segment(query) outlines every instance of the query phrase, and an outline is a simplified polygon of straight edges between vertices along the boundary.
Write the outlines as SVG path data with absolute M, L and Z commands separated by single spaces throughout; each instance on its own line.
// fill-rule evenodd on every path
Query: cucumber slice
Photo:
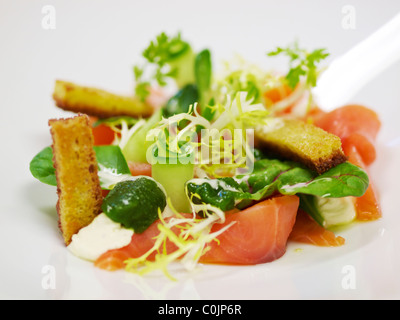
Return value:
M 148 148 L 152 143 L 151 141 L 147 141 L 146 137 L 149 131 L 161 120 L 162 116 L 161 109 L 152 115 L 143 126 L 138 129 L 132 136 L 122 150 L 123 154 L 127 161 L 142 163 L 147 163 L 146 153 Z

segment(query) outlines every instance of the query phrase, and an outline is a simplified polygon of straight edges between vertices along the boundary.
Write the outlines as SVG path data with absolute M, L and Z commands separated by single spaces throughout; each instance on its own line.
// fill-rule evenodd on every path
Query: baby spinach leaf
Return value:
M 103 146 L 94 146 L 94 150 L 96 154 L 96 158 L 100 168 L 98 169 L 102 170 L 103 168 L 114 171 L 117 174 L 130 174 L 130 170 L 126 160 L 125 159 L 119 146 L 113 145 L 107 145 Z
M 211 120 L 214 116 L 216 110 L 209 106 L 213 106 L 215 103 L 214 99 L 211 94 L 212 72 L 212 66 L 211 53 L 207 48 L 197 54 L 195 61 L 195 75 L 196 83 L 198 90 L 199 94 L 200 112 L 207 120 Z
M 279 190 L 288 194 L 293 194 L 298 193 L 315 195 L 323 197 L 330 197 L 335 198 L 347 196 L 353 196 L 358 197 L 363 195 L 369 183 L 369 179 L 367 173 L 360 168 L 348 162 L 345 162 L 331 169 L 323 174 L 319 175 L 308 181 L 302 181 L 295 183 L 283 180 Z
M 30 170 L 32 175 L 37 179 L 43 183 L 53 186 L 57 185 L 55 170 L 52 159 L 53 157 L 52 148 L 49 146 L 42 150 L 31 160 L 30 165 Z
M 98 164 L 98 173 L 100 181 L 100 184 L 103 189 L 112 189 L 115 184 L 120 181 L 121 175 L 131 175 L 130 169 L 124 156 L 119 146 L 113 145 L 108 145 L 104 146 L 93 146 L 96 153 L 96 157 Z
M 251 196 L 248 185 L 240 182 L 231 177 L 224 177 L 226 178 L 214 179 L 196 179 L 190 180 L 186 187 L 191 197 L 191 201 L 195 204 L 207 203 L 217 207 L 224 211 L 230 210 L 237 205 L 237 201 L 243 198 L 250 198 Z
M 180 90 L 172 97 L 167 101 L 167 103 L 163 109 L 163 116 L 167 118 L 180 113 L 188 113 L 190 106 L 197 102 L 199 98 L 199 93 L 196 85 L 188 84 Z
M 295 162 L 264 159 L 255 162 L 254 171 L 246 175 L 239 175 L 229 180 L 225 178 L 221 179 L 195 179 L 188 181 L 186 188 L 189 198 L 194 199 L 199 203 L 208 203 L 218 207 L 225 211 L 230 210 L 251 200 L 259 201 L 277 193 L 288 195 L 299 194 L 304 194 L 336 198 L 340 197 L 353 196 L 357 197 L 363 195 L 368 187 L 369 181 L 367 173 L 360 168 L 348 162 L 343 163 L 320 175 Z
M 98 163 L 98 173 L 100 177 L 101 184 L 103 188 L 108 189 L 109 187 L 111 178 L 123 175 L 130 175 L 130 169 L 123 155 L 119 146 L 111 145 L 107 145 L 105 146 L 95 146 L 94 150 L 96 154 L 96 158 Z M 53 186 L 57 185 L 55 169 L 53 163 L 53 155 L 52 148 L 48 146 L 38 153 L 32 160 L 30 164 L 30 171 L 34 177 L 43 183 Z
M 211 85 L 212 75 L 212 71 L 211 54 L 209 50 L 205 49 L 197 54 L 195 61 L 195 73 L 196 83 L 200 93 L 202 94 L 206 92 L 210 89 Z

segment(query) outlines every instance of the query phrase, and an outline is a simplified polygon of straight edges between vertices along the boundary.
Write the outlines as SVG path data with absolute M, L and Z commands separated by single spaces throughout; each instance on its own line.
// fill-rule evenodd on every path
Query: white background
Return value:
M 379 113 L 383 122 L 378 159 L 372 170 L 382 197 L 385 217 L 380 222 L 359 226 L 348 234 L 349 246 L 340 250 L 319 250 L 307 247 L 301 254 L 289 247 L 285 258 L 274 264 L 244 268 L 207 267 L 201 274 L 173 284 L 166 282 L 161 278 L 139 279 L 130 275 L 105 273 L 69 255 L 63 247 L 58 231 L 55 207 L 56 197 L 55 190 L 34 180 L 29 173 L 29 161 L 42 148 L 51 143 L 47 123 L 49 118 L 68 115 L 54 106 L 51 95 L 55 79 L 69 80 L 85 85 L 96 86 L 118 93 L 133 93 L 133 65 L 139 61 L 141 51 L 155 35 L 162 31 L 173 34 L 179 30 L 195 49 L 211 48 L 215 65 L 237 53 L 268 68 L 284 69 L 287 61 L 267 58 L 264 53 L 297 40 L 306 48 L 327 47 L 332 59 L 344 53 L 379 27 L 400 11 L 400 2 L 396 0 L 373 0 L 323 1 L 319 0 L 231 1 L 206 0 L 198 1 L 150 1 L 94 0 L 76 1 L 0 0 L 0 108 L 2 153 L 1 161 L 0 248 L 0 298 L 13 299 L 93 299 L 121 298 L 134 299 L 161 298 L 263 299 L 268 298 L 312 299 L 325 298 L 341 299 L 400 298 L 398 235 L 399 223 L 395 178 L 399 178 L 397 166 L 399 154 L 400 63 L 393 65 L 359 92 L 352 101 L 370 106 Z M 57 273 L 57 285 L 55 290 L 43 290 L 42 281 L 44 276 L 42 268 L 47 265 L 55 266 Z M 48 31 L 42 27 L 43 14 L 41 9 L 46 5 L 53 5 L 56 11 L 56 28 Z M 345 265 L 353 266 L 357 273 L 357 288 L 346 291 L 342 285 Z M 356 11 L 356 29 L 346 30 L 342 25 L 344 5 L 352 5 Z

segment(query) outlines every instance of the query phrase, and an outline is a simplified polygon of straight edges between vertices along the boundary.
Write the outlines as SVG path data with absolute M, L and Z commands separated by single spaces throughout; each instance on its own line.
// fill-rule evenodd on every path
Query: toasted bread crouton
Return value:
M 135 97 L 127 97 L 118 95 L 99 89 L 80 86 L 74 83 L 57 80 L 54 87 L 53 98 L 57 106 L 63 110 L 70 111 L 77 113 L 81 113 L 100 118 L 104 118 L 120 116 L 141 117 L 145 118 L 150 116 L 153 112 L 153 108 L 149 105 L 141 101 Z
M 258 127 L 255 132 L 255 139 L 258 147 L 267 152 L 287 159 L 299 162 L 320 174 L 324 173 L 333 167 L 348 160 L 343 151 L 340 138 L 321 129 L 310 123 L 306 123 L 300 120 L 288 119 L 282 119 L 278 126 L 267 127 Z
M 78 115 L 78 116 L 66 119 L 53 119 L 49 121 L 53 142 L 53 160 L 56 172 L 58 200 L 57 205 L 57 210 L 59 217 L 59 226 L 63 236 L 66 246 L 70 243 L 73 235 L 77 233 L 80 229 L 86 226 L 100 213 L 102 201 L 102 192 L 97 172 L 98 165 L 97 164 L 95 151 L 93 149 L 93 136 L 87 115 Z

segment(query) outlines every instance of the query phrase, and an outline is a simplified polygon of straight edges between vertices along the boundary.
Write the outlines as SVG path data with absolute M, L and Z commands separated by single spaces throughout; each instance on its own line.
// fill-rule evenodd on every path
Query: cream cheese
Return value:
M 324 220 L 324 227 L 328 228 L 334 226 L 350 223 L 354 220 L 356 216 L 356 212 L 354 202 L 354 197 L 332 198 L 315 197 L 316 201 L 316 205 L 322 216 Z
M 133 234 L 133 230 L 122 227 L 121 224 L 114 222 L 103 213 L 101 213 L 87 226 L 81 229 L 77 234 L 73 235 L 72 240 L 68 247 L 71 252 L 78 257 L 86 260 L 93 261 L 109 250 L 121 248 L 129 244 Z

